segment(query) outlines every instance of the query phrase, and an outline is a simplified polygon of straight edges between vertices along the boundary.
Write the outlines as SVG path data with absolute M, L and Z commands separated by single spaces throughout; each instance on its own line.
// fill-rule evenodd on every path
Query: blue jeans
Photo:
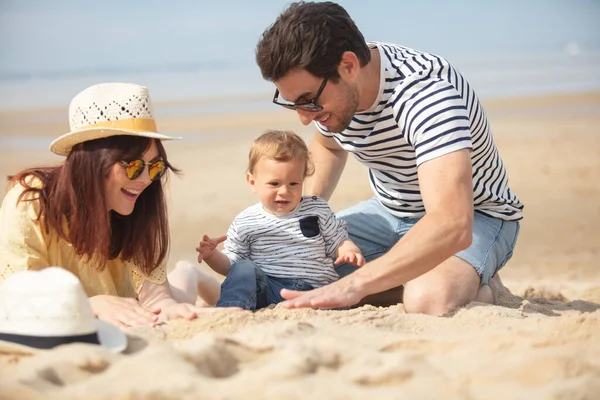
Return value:
M 420 218 L 399 218 L 393 215 L 374 197 L 338 213 L 338 217 L 348 222 L 349 236 L 361 250 L 367 262 L 377 258 L 387 252 L 418 222 Z M 473 266 L 480 277 L 481 284 L 487 284 L 490 278 L 500 270 L 512 256 L 519 232 L 519 221 L 506 221 L 475 212 L 474 216 L 473 239 L 471 246 L 455 255 Z M 348 264 L 343 264 L 335 268 L 341 278 L 356 270 L 355 266 Z
M 216 305 L 218 307 L 239 307 L 246 310 L 257 310 L 268 306 L 272 304 L 276 304 L 284 300 L 279 293 L 284 289 L 303 291 L 314 289 L 311 285 L 299 279 L 289 278 L 278 278 L 267 275 L 263 270 L 250 260 L 241 260 L 231 266 L 226 278 L 222 284 L 220 297 Z

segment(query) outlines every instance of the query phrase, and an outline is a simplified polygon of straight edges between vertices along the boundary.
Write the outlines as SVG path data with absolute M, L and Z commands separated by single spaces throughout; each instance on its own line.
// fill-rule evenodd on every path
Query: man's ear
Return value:
M 246 179 L 249 185 L 250 185 L 253 192 L 254 193 L 256 193 L 255 182 L 255 180 L 253 174 L 249 172 L 247 172 L 246 177 Z
M 338 73 L 342 76 L 347 76 L 351 78 L 357 78 L 360 68 L 360 61 L 354 52 L 347 51 L 342 54 L 340 62 L 338 66 Z

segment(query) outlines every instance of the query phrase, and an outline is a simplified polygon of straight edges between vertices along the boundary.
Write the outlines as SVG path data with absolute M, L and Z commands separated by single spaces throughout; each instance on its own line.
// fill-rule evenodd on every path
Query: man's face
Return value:
M 359 101 L 359 91 L 342 77 L 337 83 L 329 79 L 315 103 L 324 108 L 320 111 L 314 112 L 297 109 L 296 111 L 302 123 L 306 126 L 313 121 L 318 121 L 324 128 L 333 133 L 340 133 L 348 127 L 358 107 Z M 304 103 L 314 98 L 323 82 L 323 78 L 319 78 L 302 69 L 296 69 L 289 72 L 275 84 L 278 88 L 280 97 L 290 102 L 297 103 Z

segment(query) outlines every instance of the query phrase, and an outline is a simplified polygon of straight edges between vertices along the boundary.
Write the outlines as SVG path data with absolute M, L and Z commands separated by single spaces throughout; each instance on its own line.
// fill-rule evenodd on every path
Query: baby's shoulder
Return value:
M 302 213 L 309 213 L 328 214 L 332 212 L 330 207 L 327 201 L 321 197 L 315 196 L 303 196 L 302 198 L 300 210 L 298 210 Z
M 236 215 L 235 220 L 237 221 L 242 220 L 248 218 L 261 214 L 261 205 L 259 202 L 248 207 Z

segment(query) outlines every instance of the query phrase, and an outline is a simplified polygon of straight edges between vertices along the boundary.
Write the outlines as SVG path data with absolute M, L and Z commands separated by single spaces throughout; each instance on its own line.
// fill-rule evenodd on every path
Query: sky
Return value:
M 147 81 L 167 87 L 166 79 L 180 79 L 181 83 L 173 86 L 179 91 L 188 87 L 182 79 L 193 78 L 202 70 L 207 83 L 216 82 L 234 92 L 246 84 L 249 88 L 264 87 L 254 60 L 254 50 L 260 35 L 290 2 L 286 0 L 229 0 L 225 1 L 183 0 L 168 1 L 146 0 L 0 0 L 0 108 L 13 105 L 21 106 L 27 98 L 11 99 L 41 87 L 50 92 L 39 96 L 51 98 L 55 91 L 61 103 L 77 87 L 92 81 L 121 78 L 131 79 L 153 75 Z M 346 8 L 367 39 L 396 43 L 445 56 L 460 67 L 474 70 L 513 69 L 536 75 L 531 66 L 545 62 L 556 64 L 555 57 L 589 53 L 600 54 L 600 0 L 510 0 L 496 1 L 474 0 L 370 0 L 340 0 L 340 4 Z M 583 62 L 584 74 L 599 65 L 597 57 Z M 229 82 L 224 70 L 237 74 L 240 79 Z M 200 82 L 202 86 L 213 91 L 217 88 Z M 564 69 L 572 70 L 574 63 L 570 62 Z M 50 80 L 54 85 L 37 85 Z M 65 94 L 57 82 L 64 83 Z

